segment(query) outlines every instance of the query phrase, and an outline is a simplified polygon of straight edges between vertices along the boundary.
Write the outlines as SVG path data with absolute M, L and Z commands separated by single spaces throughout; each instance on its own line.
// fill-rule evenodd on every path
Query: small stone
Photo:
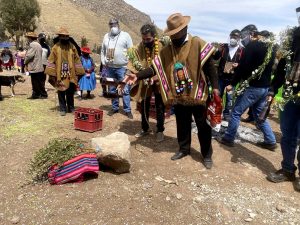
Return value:
M 249 222 L 250 222 L 254 219 L 252 218 L 247 218 L 245 219 L 244 220 L 244 221 Z
M 201 195 L 198 196 L 193 199 L 195 201 L 193 202 L 199 203 L 203 201 L 203 196 L 199 196 Z
M 247 212 L 250 213 L 253 211 L 251 209 L 247 209 Z
M 166 198 L 166 201 L 170 201 L 171 199 L 168 195 Z
M 149 189 L 153 187 L 152 184 L 148 183 L 144 183 L 143 185 L 143 189 Z
M 286 209 L 281 205 L 277 205 L 276 208 L 276 210 L 282 213 L 286 212 Z
M 22 193 L 21 195 L 19 195 L 17 199 L 20 200 L 21 200 L 25 197 L 24 196 Z
M 254 219 L 253 218 L 257 215 L 254 213 L 249 213 L 250 218 Z
M 177 192 L 176 197 L 178 200 L 182 199 L 182 196 L 179 192 L 178 194 Z
M 20 217 L 16 216 L 14 216 L 11 220 L 12 223 L 15 224 L 19 223 L 20 221 Z

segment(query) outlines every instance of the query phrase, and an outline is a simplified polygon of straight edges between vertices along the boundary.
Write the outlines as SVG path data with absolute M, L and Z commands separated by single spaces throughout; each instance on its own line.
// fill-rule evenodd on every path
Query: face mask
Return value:
M 237 46 L 238 42 L 236 39 L 232 38 L 230 40 L 230 46 L 234 47 Z
M 186 35 L 188 34 L 186 34 L 181 37 L 177 39 L 171 39 L 172 42 L 175 47 L 179 47 L 182 46 L 182 45 L 184 42 L 186 38 Z
M 114 36 L 118 34 L 119 32 L 119 28 L 117 27 L 112 27 L 111 30 L 111 34 Z
M 144 43 L 144 46 L 148 48 L 152 48 L 154 44 L 154 41 L 152 41 L 150 42 Z
M 249 44 L 250 40 L 250 36 L 247 36 L 241 41 L 244 47 L 245 47 Z

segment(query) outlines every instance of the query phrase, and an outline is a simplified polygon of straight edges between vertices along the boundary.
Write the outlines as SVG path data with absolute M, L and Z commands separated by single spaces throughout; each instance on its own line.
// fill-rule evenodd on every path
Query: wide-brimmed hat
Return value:
M 70 35 L 68 30 L 66 28 L 62 27 L 61 27 L 56 34 L 59 35 L 64 35 L 69 36 Z
M 89 47 L 87 46 L 83 47 L 81 47 L 81 51 L 84 53 L 92 54 L 91 53 L 91 51 Z
M 26 37 L 38 38 L 38 35 L 34 32 L 28 32 L 25 34 L 25 38 Z
M 164 34 L 168 36 L 174 35 L 180 31 L 188 25 L 191 19 L 191 17 L 189 16 L 184 16 L 180 13 L 175 13 L 171 15 L 170 15 L 168 19 L 167 20 L 167 27 L 164 31 Z

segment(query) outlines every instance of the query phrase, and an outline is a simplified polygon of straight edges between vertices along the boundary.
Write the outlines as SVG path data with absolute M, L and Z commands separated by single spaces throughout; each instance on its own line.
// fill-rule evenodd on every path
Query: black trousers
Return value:
M 30 73 L 31 78 L 32 90 L 32 97 L 46 97 L 48 96 L 46 91 L 45 88 L 46 74 L 43 73 L 45 72 L 41 72 L 37 73 Z
M 195 106 L 175 105 L 174 107 L 175 111 L 177 128 L 177 136 L 179 147 L 180 147 L 179 151 L 188 154 L 190 153 L 191 141 L 191 130 L 192 114 L 198 129 L 198 139 L 200 143 L 201 151 L 203 158 L 211 158 L 213 152 L 211 144 L 211 140 L 212 136 L 211 132 L 211 128 L 206 122 L 206 107 L 199 105 Z
M 69 88 L 65 91 L 58 91 L 58 97 L 59 101 L 60 111 L 70 112 L 74 110 L 74 93 L 76 89 L 76 87 L 74 83 L 70 83 L 70 84 Z
M 160 94 L 155 94 L 155 102 L 156 114 L 157 124 L 157 128 L 156 132 L 163 132 L 165 128 L 164 129 L 165 113 L 165 107 L 162 98 Z M 141 105 L 141 120 L 142 128 L 144 131 L 148 131 L 149 127 L 149 117 L 150 105 L 151 97 L 148 97 L 144 100 L 142 100 Z

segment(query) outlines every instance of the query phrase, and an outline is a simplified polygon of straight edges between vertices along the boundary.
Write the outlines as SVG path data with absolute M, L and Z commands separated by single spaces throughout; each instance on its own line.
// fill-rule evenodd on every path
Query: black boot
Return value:
M 269 174 L 268 173 L 267 179 L 272 182 L 277 183 L 278 183 L 286 181 L 294 181 L 295 179 L 295 173 L 293 173 L 286 171 L 282 169 L 279 170 L 274 173 L 273 172 Z

